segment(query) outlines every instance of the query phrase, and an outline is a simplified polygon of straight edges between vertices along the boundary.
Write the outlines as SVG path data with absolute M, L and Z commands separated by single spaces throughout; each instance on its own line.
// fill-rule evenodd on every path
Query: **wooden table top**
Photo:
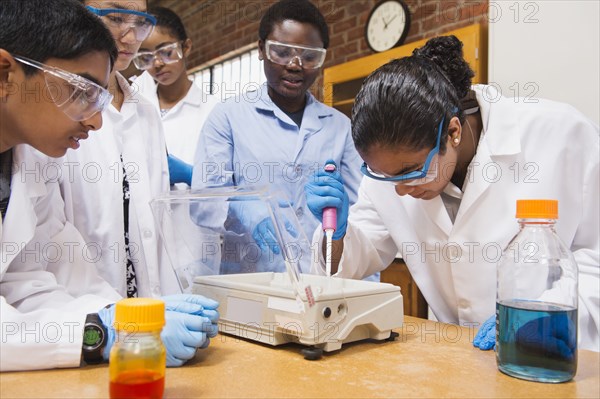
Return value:
M 401 335 L 393 342 L 380 342 L 366 341 L 345 345 L 340 351 L 327 354 L 318 361 L 306 361 L 300 353 L 301 346 L 292 344 L 275 347 L 227 335 L 218 335 L 207 349 L 199 351 L 195 359 L 183 367 L 167 369 L 165 398 L 356 398 L 379 397 L 388 398 L 411 397 L 425 398 L 450 397 L 600 398 L 600 353 L 580 350 L 577 376 L 568 383 L 554 384 L 534 383 L 513 378 L 498 372 L 494 352 L 475 349 L 471 343 L 476 330 L 406 316 L 404 326 L 396 331 Z M 0 373 L 0 398 L 108 398 L 108 366 L 105 364 L 74 369 Z

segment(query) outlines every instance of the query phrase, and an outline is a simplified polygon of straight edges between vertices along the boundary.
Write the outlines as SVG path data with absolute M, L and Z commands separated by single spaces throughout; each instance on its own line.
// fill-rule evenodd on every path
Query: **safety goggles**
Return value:
M 152 33 L 153 29 L 157 22 L 155 17 L 147 13 L 134 10 L 117 8 L 96 8 L 91 6 L 87 6 L 87 9 L 98 16 L 102 17 L 108 27 L 113 29 L 121 33 L 121 37 L 124 37 L 131 29 L 134 33 L 136 41 L 143 42 Z
M 315 69 L 320 67 L 323 65 L 326 55 L 326 49 L 320 48 L 292 45 L 270 40 L 265 40 L 265 48 L 267 59 L 272 62 L 279 65 L 288 65 L 297 59 L 300 66 L 306 69 Z
M 159 60 L 164 64 L 171 64 L 177 62 L 183 58 L 183 50 L 181 42 L 177 42 L 162 47 L 154 51 L 142 52 L 138 52 L 133 59 L 135 66 L 140 70 L 149 70 L 154 64 L 155 60 Z
M 75 121 L 82 121 L 90 118 L 97 113 L 103 111 L 111 102 L 113 97 L 108 90 L 89 80 L 78 75 L 53 66 L 46 65 L 24 57 L 13 55 L 13 58 L 22 63 L 43 71 L 48 92 L 54 103 L 70 118 Z
M 395 176 L 388 176 L 372 171 L 366 163 L 366 162 L 362 164 L 361 171 L 364 175 L 375 180 L 389 182 L 395 184 L 400 184 L 410 186 L 423 185 L 431 182 L 437 179 L 439 172 L 438 160 L 439 156 L 439 150 L 444 121 L 446 117 L 443 117 L 439 125 L 436 145 L 429 153 L 422 169 Z

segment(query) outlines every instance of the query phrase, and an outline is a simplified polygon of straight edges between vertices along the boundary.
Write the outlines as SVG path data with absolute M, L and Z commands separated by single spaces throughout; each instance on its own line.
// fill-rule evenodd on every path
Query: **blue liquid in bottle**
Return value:
M 513 300 L 497 302 L 497 361 L 500 371 L 511 376 L 533 381 L 557 383 L 571 380 L 576 373 L 577 365 L 577 308 L 534 301 Z

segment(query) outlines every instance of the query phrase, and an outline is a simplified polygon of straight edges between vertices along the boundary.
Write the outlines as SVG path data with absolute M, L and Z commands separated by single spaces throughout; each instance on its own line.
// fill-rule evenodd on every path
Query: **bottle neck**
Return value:
M 557 220 L 555 219 L 546 219 L 522 218 L 517 220 L 521 228 L 523 228 L 527 226 L 548 227 L 554 227 L 555 224 Z

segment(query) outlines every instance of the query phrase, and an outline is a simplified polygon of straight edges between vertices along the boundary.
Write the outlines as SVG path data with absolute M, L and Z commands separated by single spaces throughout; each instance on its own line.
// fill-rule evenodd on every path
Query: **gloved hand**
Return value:
M 218 302 L 200 295 L 186 294 L 169 295 L 161 298 L 165 301 L 166 315 L 166 324 L 161 334 L 162 339 L 167 351 L 167 367 L 177 367 L 183 365 L 186 361 L 194 357 L 198 348 L 206 348 L 210 342 L 210 338 L 217 336 L 219 314 L 217 310 Z
M 166 311 L 165 317 L 166 323 L 160 335 L 167 352 L 167 356 L 166 363 L 168 367 L 177 367 L 181 366 L 190 359 L 194 357 L 198 348 L 206 348 L 209 344 L 209 336 L 216 336 L 216 329 L 213 329 L 213 324 L 209 318 L 195 314 L 183 313 L 175 311 Z
M 193 166 L 188 164 L 180 159 L 168 153 L 168 164 L 170 179 L 170 184 L 173 185 L 177 183 L 185 183 L 191 186 L 192 178 Z
M 269 249 L 275 254 L 280 254 L 281 250 L 277 242 L 275 234 L 275 229 L 271 218 L 266 216 L 256 227 L 252 233 L 252 237 L 260 248 L 262 251 Z M 287 220 L 285 220 L 285 228 L 293 237 L 297 237 L 298 234 L 291 223 Z
M 238 219 L 247 231 L 251 231 L 252 237 L 262 251 L 270 250 L 275 254 L 280 254 L 281 250 L 276 239 L 275 228 L 272 220 L 269 214 L 266 204 L 258 203 L 260 202 L 252 200 L 250 201 L 238 201 L 231 205 Z M 299 235 L 289 220 L 285 220 L 284 225 L 287 232 L 295 238 Z
M 161 338 L 167 352 L 167 366 L 172 367 L 181 366 L 195 355 L 197 348 L 206 348 L 210 342 L 210 338 L 217 336 L 219 314 L 217 310 L 218 302 L 200 295 L 186 294 L 179 294 L 163 297 L 166 311 L 165 315 L 166 323 L 161 333 Z M 114 303 L 108 308 L 104 308 L 99 311 L 99 316 L 107 330 L 107 344 L 104 350 L 103 356 L 105 360 L 109 359 L 110 351 L 115 340 L 115 330 L 113 326 L 115 309 Z
M 495 348 L 496 330 L 496 316 L 495 314 L 487 320 L 482 324 L 475 337 L 474 336 L 473 346 L 478 348 L 482 350 L 490 350 Z
M 564 312 L 550 316 L 540 317 L 527 322 L 516 331 L 516 343 L 519 350 L 528 353 L 561 358 L 570 361 L 576 356 L 576 347 L 577 341 L 576 330 L 573 322 Z
M 314 173 L 308 184 L 305 186 L 305 190 L 307 201 L 307 206 L 318 220 L 322 222 L 323 214 L 323 209 L 327 207 L 335 207 L 337 210 L 337 226 L 332 238 L 336 240 L 342 239 L 346 232 L 347 221 L 349 212 L 349 198 L 344 188 L 344 184 L 339 171 L 329 172 L 320 169 Z M 330 163 L 335 164 L 331 159 L 324 164 Z
M 201 295 L 187 294 L 176 294 L 174 295 L 165 296 L 161 298 L 165 303 L 165 307 L 166 311 L 171 311 L 195 315 L 199 315 L 207 318 L 211 321 L 211 326 L 207 325 L 204 331 L 207 333 L 209 338 L 213 338 L 218 333 L 218 321 L 220 316 L 217 310 L 219 303 L 214 300 Z

